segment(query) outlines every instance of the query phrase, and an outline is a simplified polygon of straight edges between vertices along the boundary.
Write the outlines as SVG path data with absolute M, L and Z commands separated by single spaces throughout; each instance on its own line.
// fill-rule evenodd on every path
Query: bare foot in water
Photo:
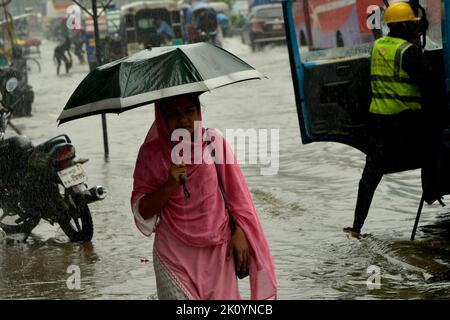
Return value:
M 360 231 L 354 228 L 350 227 L 347 227 L 343 229 L 344 232 L 355 238 L 360 239 L 361 237 Z

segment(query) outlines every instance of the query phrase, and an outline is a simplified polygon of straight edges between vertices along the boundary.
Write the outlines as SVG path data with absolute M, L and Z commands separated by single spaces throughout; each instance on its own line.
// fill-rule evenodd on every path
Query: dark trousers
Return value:
M 70 67 L 71 69 L 71 63 L 64 53 L 60 54 L 62 53 L 57 52 L 56 54 L 55 52 L 55 57 L 57 64 L 57 75 L 61 74 L 60 73 L 61 62 L 63 61 L 65 65 L 66 74 L 67 72 L 68 74 Z
M 383 168 L 372 158 L 368 156 L 366 162 L 359 184 L 354 220 L 353 224 L 353 228 L 357 230 L 361 230 L 367 217 L 368 213 L 375 191 L 381 180 L 383 176 Z
M 370 150 L 367 155 L 366 162 L 359 184 L 353 227 L 357 230 L 361 230 L 367 217 L 375 191 L 381 180 L 384 174 L 420 168 L 426 160 L 428 152 L 426 146 L 429 145 L 429 131 L 426 118 L 422 112 L 416 111 L 405 111 L 395 115 L 385 116 L 371 115 L 369 119 L 369 124 Z

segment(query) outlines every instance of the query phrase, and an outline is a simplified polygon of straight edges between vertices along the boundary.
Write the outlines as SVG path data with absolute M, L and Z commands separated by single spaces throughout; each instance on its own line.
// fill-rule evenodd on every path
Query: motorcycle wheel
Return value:
M 8 234 L 24 234 L 28 237 L 32 230 L 39 224 L 40 218 L 34 217 L 28 217 L 23 220 L 19 223 L 15 222 L 21 217 L 24 216 L 26 217 L 27 215 L 20 205 L 16 205 L 12 208 L 7 208 L 3 206 L 0 207 L 0 228 L 4 230 Z
M 89 208 L 85 201 L 79 197 L 74 197 L 67 192 L 66 189 L 65 201 L 69 208 L 68 215 L 62 219 L 58 222 L 61 228 L 68 237 L 71 242 L 88 242 L 92 240 L 93 234 L 93 223 L 91 213 Z

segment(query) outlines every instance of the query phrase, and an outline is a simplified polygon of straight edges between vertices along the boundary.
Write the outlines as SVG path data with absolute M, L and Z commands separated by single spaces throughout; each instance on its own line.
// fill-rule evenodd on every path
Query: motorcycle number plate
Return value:
M 58 172 L 58 176 L 59 176 L 62 183 L 63 183 L 64 187 L 69 188 L 76 185 L 80 184 L 88 180 L 88 178 L 85 173 L 81 165 L 78 164 L 76 165 L 68 168 Z

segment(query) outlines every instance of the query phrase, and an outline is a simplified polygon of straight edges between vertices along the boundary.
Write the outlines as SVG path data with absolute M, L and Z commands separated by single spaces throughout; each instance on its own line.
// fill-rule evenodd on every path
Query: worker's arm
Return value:
M 433 73 L 430 68 L 422 51 L 417 45 L 413 45 L 404 52 L 402 63 L 402 68 L 407 72 L 411 79 L 412 83 L 416 85 L 420 89 L 422 96 L 422 102 L 423 110 L 427 112 L 427 114 L 437 116 L 437 119 L 441 118 L 440 120 L 447 117 L 439 114 L 443 111 L 447 111 L 447 108 L 442 108 L 442 106 L 437 103 L 436 96 L 436 89 L 437 91 L 436 82 L 433 78 Z
M 424 55 L 421 49 L 415 45 L 410 46 L 405 52 L 403 56 L 402 63 L 402 67 L 405 71 L 410 77 L 413 83 L 422 89 L 424 85 L 424 83 L 426 76 L 426 67 Z

